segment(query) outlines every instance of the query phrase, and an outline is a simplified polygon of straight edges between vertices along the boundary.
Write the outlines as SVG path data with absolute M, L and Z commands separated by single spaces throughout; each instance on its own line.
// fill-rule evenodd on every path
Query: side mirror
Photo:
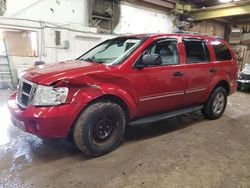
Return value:
M 140 64 L 136 65 L 137 68 L 142 68 L 146 66 L 150 66 L 161 65 L 162 63 L 162 59 L 160 55 L 156 54 L 147 54 L 143 56 L 141 61 Z

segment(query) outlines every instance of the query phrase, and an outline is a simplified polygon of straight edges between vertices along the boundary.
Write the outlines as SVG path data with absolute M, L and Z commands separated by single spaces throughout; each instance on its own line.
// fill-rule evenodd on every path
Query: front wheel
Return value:
M 122 139 L 125 129 L 126 122 L 125 117 L 124 111 L 118 104 L 108 101 L 101 101 L 103 102 L 98 102 L 91 105 L 85 109 L 79 117 L 75 124 L 73 131 L 73 138 L 76 145 L 80 150 L 89 155 L 94 156 L 98 156 L 103 155 L 110 152 L 116 148 L 120 143 Z
M 222 87 L 217 87 L 212 93 L 209 98 L 207 102 L 205 103 L 203 108 L 201 111 L 204 116 L 209 119 L 213 119 L 212 120 L 220 118 L 224 112 L 225 109 L 227 104 L 227 95 L 226 90 Z

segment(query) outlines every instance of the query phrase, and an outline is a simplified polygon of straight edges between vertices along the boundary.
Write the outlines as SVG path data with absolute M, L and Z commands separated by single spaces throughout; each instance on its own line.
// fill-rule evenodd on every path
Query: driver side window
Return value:
M 174 65 L 179 64 L 179 57 L 178 53 L 177 40 L 171 39 L 172 40 L 166 39 L 168 40 L 162 40 L 157 42 L 152 45 L 146 50 L 143 53 L 143 55 L 150 54 L 156 54 L 161 56 L 162 60 L 162 65 Z

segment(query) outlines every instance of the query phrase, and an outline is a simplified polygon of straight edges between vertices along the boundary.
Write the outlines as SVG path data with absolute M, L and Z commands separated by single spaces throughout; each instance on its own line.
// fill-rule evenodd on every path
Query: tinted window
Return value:
M 179 64 L 179 59 L 178 52 L 177 41 L 174 39 L 165 39 L 167 40 L 162 40 L 157 42 L 147 49 L 144 53 L 144 55 L 147 54 L 157 54 L 161 56 L 162 60 L 162 64 L 165 65 L 170 65 Z
M 208 49 L 206 42 L 198 39 L 184 39 L 183 42 L 184 42 L 187 59 L 187 62 L 190 63 L 194 63 L 205 62 L 210 61 L 210 57 Z
M 212 41 L 212 43 L 211 43 L 213 47 L 215 52 L 217 62 L 218 61 L 222 61 L 231 60 L 232 58 L 229 48 L 223 43 L 219 41 Z

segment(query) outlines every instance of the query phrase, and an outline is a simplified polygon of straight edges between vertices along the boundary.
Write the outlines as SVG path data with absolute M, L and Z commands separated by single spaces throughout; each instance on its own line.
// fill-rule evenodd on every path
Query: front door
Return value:
M 148 66 L 141 69 L 133 69 L 132 77 L 136 78 L 136 82 L 133 82 L 135 88 L 138 101 L 138 110 L 137 117 L 149 115 L 153 113 L 162 112 L 173 110 L 181 107 L 184 99 L 185 81 L 185 72 L 184 65 L 180 61 L 178 51 L 178 42 L 177 38 L 166 38 L 164 39 L 156 40 L 145 50 L 141 56 L 148 54 L 157 54 L 161 56 L 163 64 L 156 66 Z M 140 59 L 135 63 L 140 63 Z

